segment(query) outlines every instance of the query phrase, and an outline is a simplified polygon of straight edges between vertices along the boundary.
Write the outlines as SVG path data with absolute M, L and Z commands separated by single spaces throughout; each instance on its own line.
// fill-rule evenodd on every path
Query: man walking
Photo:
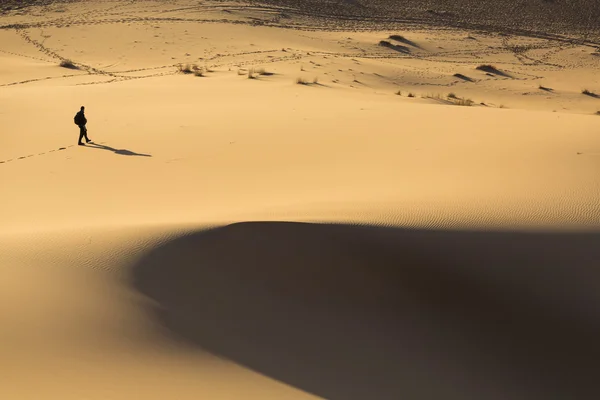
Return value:
M 81 108 L 74 118 L 74 120 L 75 124 L 79 126 L 80 130 L 79 140 L 78 141 L 78 145 L 84 145 L 84 143 L 82 143 L 82 139 L 85 138 L 87 143 L 91 142 L 87 135 L 87 127 L 86 129 L 87 120 L 84 113 L 85 107 L 81 105 Z

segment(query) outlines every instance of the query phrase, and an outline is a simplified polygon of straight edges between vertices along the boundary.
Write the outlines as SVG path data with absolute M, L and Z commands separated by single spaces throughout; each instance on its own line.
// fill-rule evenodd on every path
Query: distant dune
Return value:
M 587 0 L 560 1 L 556 0 L 530 0 L 526 1 L 512 0 L 356 0 L 250 0 L 256 4 L 268 4 L 287 8 L 286 12 L 298 12 L 308 18 L 321 19 L 329 24 L 335 24 L 337 19 L 345 20 L 346 24 L 374 23 L 381 24 L 400 22 L 409 22 L 426 23 L 439 26 L 457 26 L 465 28 L 484 28 L 496 30 L 527 31 L 535 31 L 539 33 L 567 33 L 593 36 L 597 41 L 600 30 L 600 2 Z

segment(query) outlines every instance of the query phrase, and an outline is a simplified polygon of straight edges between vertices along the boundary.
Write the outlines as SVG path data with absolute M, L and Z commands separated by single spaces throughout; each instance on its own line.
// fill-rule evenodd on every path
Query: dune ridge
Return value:
M 293 399 L 574 399 L 598 397 L 598 264 L 600 244 L 600 153 L 598 135 L 600 83 L 596 2 L 435 1 L 190 1 L 39 1 L 0 3 L 0 355 L 0 399 Z M 85 105 L 90 143 L 79 146 L 73 115 Z

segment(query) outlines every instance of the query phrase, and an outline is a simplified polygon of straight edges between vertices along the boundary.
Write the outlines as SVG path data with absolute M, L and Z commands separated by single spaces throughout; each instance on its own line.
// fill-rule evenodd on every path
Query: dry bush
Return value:
M 386 40 L 382 40 L 379 42 L 379 46 L 385 47 L 390 49 L 404 53 L 409 53 L 410 51 L 409 47 L 394 44 Z
M 398 41 L 402 42 L 407 40 L 404 36 L 400 35 L 391 35 L 390 34 L 389 39 Z
M 296 79 L 296 83 L 299 84 L 303 85 L 307 85 L 310 83 L 307 80 L 302 77 L 299 77 Z
M 263 68 L 259 68 L 255 70 L 255 74 L 256 73 L 261 76 L 271 76 L 275 74 L 273 73 L 268 71 Z
M 414 98 L 415 96 L 416 95 L 411 92 L 409 92 L 407 96 L 407 97 Z
M 469 99 L 460 98 L 455 101 L 454 104 L 460 106 L 471 106 L 474 104 L 473 100 Z
M 59 65 L 64 68 L 73 69 L 80 69 L 74 63 L 74 62 L 69 59 L 62 59 Z
M 402 95 L 402 91 L 401 90 L 397 90 L 399 91 L 395 92 L 396 95 L 401 96 Z
M 179 64 L 178 66 L 178 70 L 180 73 L 189 74 L 193 73 L 198 70 L 199 70 L 199 67 L 195 64 Z
M 492 73 L 496 74 L 500 72 L 498 68 L 492 65 L 488 64 L 483 64 L 478 66 L 477 65 L 476 69 L 479 70 L 490 73 Z
M 588 96 L 596 98 L 600 97 L 600 95 L 596 94 L 596 93 L 591 91 L 587 89 L 583 89 L 581 93 Z
M 473 82 L 475 81 L 471 78 L 463 74 L 457 73 L 456 72 L 453 76 L 462 80 L 469 82 Z
M 458 99 L 458 98 L 455 93 L 452 92 L 450 93 L 446 96 L 450 99 Z

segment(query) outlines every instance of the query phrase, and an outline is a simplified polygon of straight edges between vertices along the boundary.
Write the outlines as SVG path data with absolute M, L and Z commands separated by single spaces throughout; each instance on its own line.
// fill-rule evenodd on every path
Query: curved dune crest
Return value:
M 600 354 L 595 343 L 600 331 L 600 320 L 594 311 L 600 304 L 599 274 L 594 263 L 600 256 L 600 233 L 536 233 L 414 230 L 336 225 L 257 222 L 237 224 L 190 234 L 151 250 L 132 267 L 131 284 L 155 302 L 154 313 L 175 337 L 298 388 L 328 399 L 468 398 L 502 399 L 563 398 L 578 393 L 599 394 L 595 364 Z

